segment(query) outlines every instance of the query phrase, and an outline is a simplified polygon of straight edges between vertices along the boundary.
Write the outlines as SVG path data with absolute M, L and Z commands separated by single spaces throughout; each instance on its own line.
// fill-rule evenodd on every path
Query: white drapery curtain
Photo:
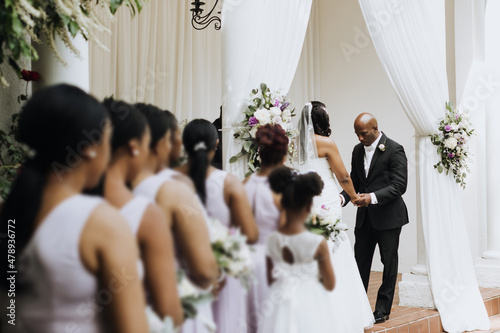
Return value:
M 229 164 L 229 158 L 241 150 L 241 144 L 233 140 L 234 128 L 242 119 L 243 111 L 252 88 L 258 88 L 261 83 L 265 83 L 273 90 L 280 90 L 286 94 L 293 80 L 302 49 L 311 10 L 312 0 L 225 0 L 222 9 L 222 47 L 223 107 L 223 152 L 224 168 L 243 179 L 246 169 L 246 164 L 241 158 L 239 163 Z
M 108 14 L 101 13 L 100 18 L 110 27 L 111 33 L 98 33 L 100 39 L 109 51 L 101 49 L 94 42 L 90 42 L 90 92 L 98 98 L 112 96 L 132 102 L 144 102 L 151 103 L 174 112 L 179 120 L 201 118 L 212 120 L 219 116 L 219 108 L 222 103 L 222 87 L 221 31 L 217 31 L 211 26 L 201 31 L 194 30 L 191 25 L 190 1 L 172 1 L 150 0 L 138 16 L 132 17 L 127 8 L 121 8 L 112 22 Z M 319 97 L 319 32 L 318 5 L 315 1 L 311 14 L 311 18 L 298 67 L 290 94 L 298 109 L 308 100 Z M 213 1 L 206 1 L 208 6 L 212 5 Z
M 420 197 L 422 220 L 427 256 L 428 273 L 435 304 L 440 313 L 444 329 L 451 333 L 478 329 L 489 330 L 489 320 L 477 284 L 458 187 L 451 176 L 438 173 L 432 166 L 438 162 L 438 155 L 428 136 L 436 131 L 438 120 L 444 116 L 445 104 L 449 100 L 446 69 L 445 30 L 445 13 L 444 0 L 393 1 L 385 0 L 359 0 L 360 5 L 377 53 L 388 75 L 402 105 L 417 133 Z
M 131 102 L 146 102 L 171 111 L 181 120 L 185 119 L 202 118 L 213 120 L 219 116 L 219 109 L 222 102 L 221 59 L 221 32 L 216 30 L 211 26 L 201 31 L 195 31 L 191 25 L 190 1 L 178 1 L 150 0 L 139 14 L 131 18 L 128 8 L 120 8 L 113 23 L 108 15 L 102 13 L 101 18 L 110 27 L 111 33 L 99 33 L 100 39 L 109 51 L 99 48 L 94 42 L 90 42 L 91 76 L 91 93 L 100 98 L 111 96 Z M 207 1 L 207 6 L 213 5 L 213 1 Z

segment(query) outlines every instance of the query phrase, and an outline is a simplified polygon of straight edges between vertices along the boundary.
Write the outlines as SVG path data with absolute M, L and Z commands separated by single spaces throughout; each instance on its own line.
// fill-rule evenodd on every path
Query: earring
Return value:
M 138 156 L 139 155 L 139 151 L 137 150 L 133 150 L 132 154 L 133 152 L 133 156 Z
M 94 159 L 97 155 L 96 151 L 92 150 L 89 150 L 87 154 L 88 157 L 93 159 L 93 157 Z

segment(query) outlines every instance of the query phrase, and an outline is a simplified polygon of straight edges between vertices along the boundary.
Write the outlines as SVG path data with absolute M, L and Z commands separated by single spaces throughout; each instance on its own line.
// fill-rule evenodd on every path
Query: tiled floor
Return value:
M 398 306 L 399 300 L 399 291 L 397 286 L 394 301 L 394 305 L 391 312 L 390 319 L 386 322 L 381 324 L 377 324 L 369 330 L 364 333 L 377 333 L 381 332 L 392 333 L 441 333 L 443 330 L 438 312 L 434 310 Z M 486 288 L 480 288 L 488 313 L 490 317 L 491 325 L 490 331 L 476 331 L 477 333 L 482 332 L 497 332 L 500 328 L 500 289 Z M 373 309 L 375 305 L 377 292 L 382 280 L 382 272 L 372 272 L 368 292 L 368 296 Z M 399 275 L 398 284 L 401 278 Z

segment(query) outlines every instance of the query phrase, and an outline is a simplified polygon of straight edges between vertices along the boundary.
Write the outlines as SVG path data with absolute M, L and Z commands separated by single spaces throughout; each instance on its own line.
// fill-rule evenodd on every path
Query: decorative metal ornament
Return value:
M 220 30 L 221 26 L 220 11 L 214 13 L 215 10 L 219 1 L 220 0 L 215 0 L 215 3 L 213 7 L 207 14 L 203 15 L 204 10 L 202 7 L 206 3 L 199 0 L 195 0 L 190 4 L 195 7 L 189 10 L 192 12 L 192 20 L 191 20 L 193 28 L 197 30 L 202 30 L 209 26 L 213 21 L 215 30 Z

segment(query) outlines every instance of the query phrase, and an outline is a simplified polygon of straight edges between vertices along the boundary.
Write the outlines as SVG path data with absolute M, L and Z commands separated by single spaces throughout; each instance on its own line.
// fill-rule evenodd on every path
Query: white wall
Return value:
M 407 193 L 403 196 L 409 211 L 410 223 L 402 229 L 400 245 L 400 272 L 409 272 L 412 266 L 416 264 L 416 188 L 414 130 L 403 111 L 377 56 L 366 31 L 366 25 L 357 1 L 349 0 L 314 0 L 319 2 L 320 84 L 320 97 L 329 110 L 333 133 L 332 137 L 336 140 L 345 163 L 349 170 L 352 149 L 358 142 L 353 130 L 353 121 L 360 112 L 370 112 L 378 118 L 380 129 L 390 137 L 404 146 L 409 160 L 409 179 Z M 350 204 L 344 211 L 344 220 L 349 226 L 349 235 L 354 242 L 355 208 Z M 356 48 L 356 52 L 349 58 L 345 57 L 341 47 L 347 48 L 349 45 Z M 373 266 L 373 270 L 381 270 L 382 266 L 377 251 Z

